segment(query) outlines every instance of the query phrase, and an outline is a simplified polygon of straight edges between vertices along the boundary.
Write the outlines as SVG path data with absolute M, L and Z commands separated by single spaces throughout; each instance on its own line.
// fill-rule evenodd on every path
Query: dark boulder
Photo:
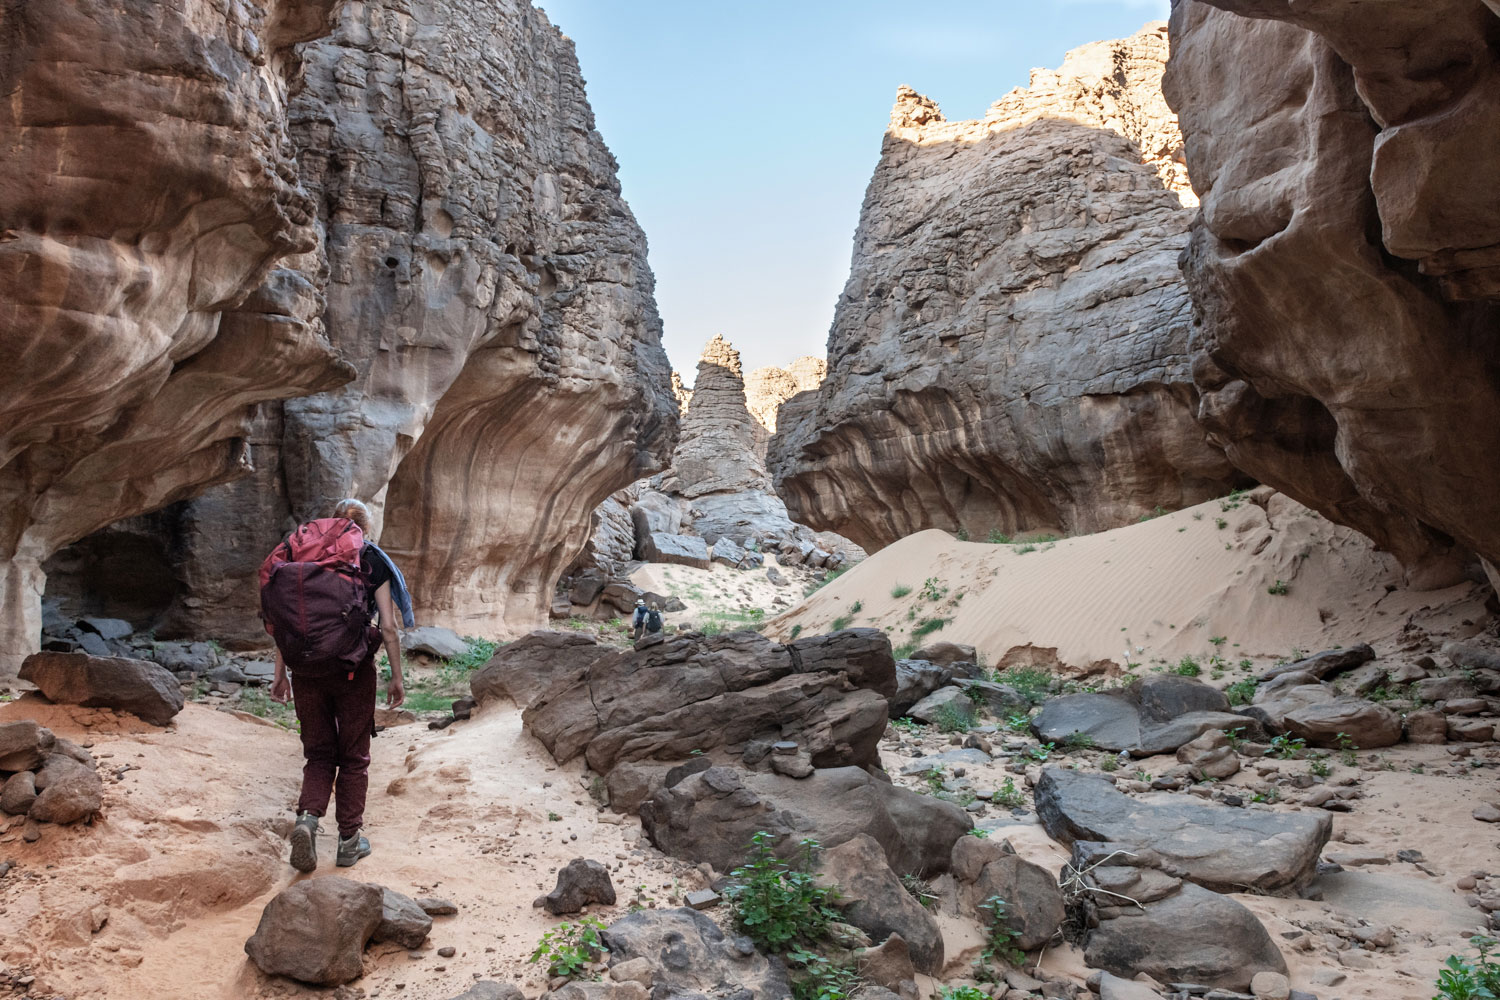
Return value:
M 1308 884 L 1315 875 L 1319 852 L 1331 835 L 1331 818 L 1325 813 L 1265 812 L 1231 807 L 1165 792 L 1132 798 L 1117 790 L 1109 780 L 1060 768 L 1045 768 L 1034 792 L 1038 816 L 1050 835 L 1059 842 L 1109 841 L 1149 848 L 1196 883 L 1219 892 L 1251 891 L 1287 895 Z
M 29 719 L 0 723 L 0 771 L 14 772 L 39 768 L 54 749 L 57 739 L 50 730 Z
M 38 652 L 27 657 L 21 666 L 20 677 L 36 685 L 44 696 L 54 702 L 130 712 L 152 725 L 165 726 L 183 708 L 184 699 L 175 677 L 160 665 L 146 660 L 93 656 L 86 653 Z
M 420 948 L 430 932 L 433 922 L 432 918 L 416 900 L 394 890 L 376 886 L 382 891 L 382 903 L 381 918 L 371 938 L 377 942 L 393 942 L 409 950 Z
M 256 930 L 244 947 L 254 964 L 267 975 L 283 975 L 313 985 L 340 985 L 361 976 L 363 949 L 381 923 L 383 912 L 383 892 L 380 887 L 335 876 L 298 881 L 276 895 L 265 907 Z
M 1362 643 L 1352 647 L 1323 651 L 1308 657 L 1274 666 L 1260 675 L 1260 681 L 1265 682 L 1289 673 L 1304 672 L 1319 680 L 1325 680 L 1358 667 L 1374 659 L 1376 655 L 1371 646 Z
M 1188 677 L 1161 673 L 1109 691 L 1069 695 L 1049 699 L 1032 722 L 1032 730 L 1042 742 L 1066 743 L 1071 737 L 1086 736 L 1100 749 L 1131 752 L 1139 757 L 1170 752 L 1209 729 L 1234 729 L 1253 725 L 1240 716 L 1230 712 L 1227 697 L 1218 689 Z
M 92 821 L 102 808 L 103 784 L 94 767 L 83 764 L 68 756 L 53 753 L 35 777 L 34 786 L 39 792 L 27 812 L 29 818 L 42 822 L 61 824 Z
M 731 937 L 705 914 L 686 907 L 667 910 L 642 909 L 612 923 L 602 934 L 613 967 L 637 959 L 645 959 L 651 967 L 652 995 L 668 998 L 700 996 L 746 997 L 750 1000 L 780 1000 L 791 996 L 791 985 L 785 968 L 779 960 L 761 955 L 747 937 Z
M 822 851 L 819 859 L 820 881 L 838 888 L 840 909 L 845 921 L 866 932 L 874 944 L 881 944 L 894 933 L 904 940 L 916 969 L 930 975 L 937 975 L 944 965 L 944 944 L 941 931 L 935 919 L 905 887 L 889 866 L 882 846 L 868 835 L 858 834 L 836 847 Z
M 591 637 L 575 632 L 538 630 L 498 649 L 486 664 L 470 678 L 470 687 L 473 698 L 481 705 L 489 701 L 508 698 L 524 709 L 560 678 L 567 677 L 576 680 L 588 666 L 612 650 Z
M 908 714 L 911 708 L 923 699 L 952 681 L 954 673 L 946 667 L 919 659 L 903 659 L 895 662 L 897 691 L 889 700 L 889 714 L 891 718 L 899 718 Z
M 567 863 L 558 873 L 555 888 L 538 902 L 550 913 L 556 915 L 576 914 L 582 911 L 585 906 L 596 903 L 615 905 L 616 892 L 607 869 L 604 865 L 594 860 L 575 858 Z

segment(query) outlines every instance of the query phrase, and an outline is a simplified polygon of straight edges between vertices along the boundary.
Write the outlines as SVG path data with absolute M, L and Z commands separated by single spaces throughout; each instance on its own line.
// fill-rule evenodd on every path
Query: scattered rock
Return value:
M 953 672 L 946 667 L 924 660 L 914 658 L 896 660 L 896 692 L 889 700 L 889 717 L 899 718 L 908 714 L 912 707 L 953 680 Z
M 1227 698 L 1218 689 L 1187 677 L 1164 673 L 1136 681 L 1122 688 L 1102 692 L 1068 695 L 1049 699 L 1032 722 L 1032 729 L 1039 740 L 1061 744 L 1077 734 L 1088 736 L 1098 748 L 1144 756 L 1173 751 L 1210 729 L 1241 729 L 1247 737 L 1259 734 L 1256 721 L 1230 712 Z
M 134 627 L 127 621 L 121 619 L 96 617 L 85 617 L 78 620 L 78 625 L 82 628 L 95 634 L 106 640 L 119 640 L 128 638 L 134 632 Z
M 1161 1000 L 1161 994 L 1143 983 L 1114 976 L 1106 972 L 1100 975 L 1096 989 L 1101 1000 Z
M 1284 718 L 1283 724 L 1287 732 L 1296 737 L 1306 740 L 1309 745 L 1321 747 L 1338 747 L 1338 734 L 1343 734 L 1360 749 L 1389 746 L 1399 742 L 1402 732 L 1401 720 L 1395 713 L 1380 705 L 1358 698 L 1342 697 L 1333 700 L 1308 706 L 1288 713 Z
M 1063 896 L 1055 877 L 1044 869 L 1013 854 L 1006 854 L 984 863 L 976 881 L 963 892 L 970 914 L 982 924 L 988 923 L 992 916 L 978 908 L 991 897 L 999 896 L 1006 904 L 1003 923 L 1016 933 L 1015 945 L 1025 951 L 1035 950 L 1050 941 L 1061 925 L 1065 916 Z
M 389 888 L 382 888 L 382 911 L 380 921 L 372 935 L 372 940 L 379 942 L 394 942 L 409 950 L 420 948 L 430 932 L 433 923 L 432 918 L 415 900 Z
M 1420 744 L 1438 744 L 1447 742 L 1447 720 L 1443 713 L 1435 709 L 1420 709 L 1406 714 L 1405 723 L 1408 742 Z
M 1286 975 L 1278 972 L 1264 971 L 1253 976 L 1250 983 L 1250 991 L 1257 1000 L 1287 1000 L 1290 996 L 1290 984 Z
M 704 569 L 710 568 L 711 563 L 708 549 L 704 539 L 696 535 L 672 534 L 661 532 L 637 533 L 637 557 L 647 562 L 683 565 Z
M 0 810 L 11 815 L 25 815 L 37 798 L 34 773 L 30 771 L 21 771 L 10 776 L 0 788 Z
M 422 910 L 430 916 L 447 916 L 457 914 L 458 910 L 456 905 L 446 899 L 435 897 L 417 897 L 414 901 Z
M 1029 699 L 1015 688 L 1009 685 L 987 681 L 956 677 L 953 682 L 959 688 L 973 701 L 977 698 L 991 715 L 1002 720 L 1014 714 L 1026 714 L 1031 706 Z
M 1176 755 L 1179 761 L 1188 765 L 1204 777 L 1220 780 L 1230 777 L 1240 770 L 1240 761 L 1237 753 L 1229 745 L 1227 736 L 1222 730 L 1211 730 L 1178 748 Z
M 424 654 L 442 660 L 447 660 L 464 655 L 469 651 L 468 643 L 455 632 L 449 629 L 433 626 L 422 626 L 403 632 L 399 640 L 403 654 Z
M 1481 804 L 1473 810 L 1472 815 L 1474 819 L 1484 822 L 1491 823 L 1495 823 L 1500 822 L 1500 805 L 1486 802 Z
M 1050 835 L 1061 842 L 1104 841 L 1150 848 L 1193 881 L 1220 892 L 1255 891 L 1288 894 L 1307 884 L 1315 875 L 1319 853 L 1332 832 L 1331 817 L 1325 814 L 1263 812 L 1229 807 L 1167 793 L 1129 797 L 1101 777 L 1081 774 L 1064 768 L 1045 767 L 1034 791 L 1038 815 Z
M 590 859 L 576 858 L 568 862 L 559 872 L 555 888 L 540 901 L 549 913 L 556 915 L 574 914 L 582 911 L 585 906 L 595 903 L 613 905 L 616 900 L 616 893 L 607 868 L 599 862 Z
M 911 958 L 918 971 L 936 976 L 944 964 L 944 941 L 937 922 L 905 887 L 888 865 L 882 846 L 868 835 L 858 834 L 836 847 L 822 851 L 820 858 L 820 882 L 837 887 L 840 897 L 838 904 L 845 920 L 869 934 L 872 942 L 879 943 L 896 933 L 906 942 Z
M 958 663 L 972 664 L 978 662 L 975 646 L 946 641 L 939 641 L 922 646 L 912 654 L 912 659 L 931 663 L 941 667 L 948 667 Z
M 380 887 L 335 876 L 327 876 L 296 882 L 276 895 L 263 911 L 257 929 L 245 946 L 246 953 L 261 971 L 269 975 L 284 975 L 314 985 L 340 985 L 361 976 L 363 948 L 382 921 L 383 893 Z
M 1288 673 L 1303 672 L 1318 680 L 1324 680 L 1353 669 L 1375 659 L 1375 651 L 1367 644 L 1362 643 L 1352 647 L 1325 651 L 1291 662 L 1280 664 L 1261 674 L 1260 679 L 1263 683 Z
M 175 677 L 158 664 L 145 660 L 93 656 L 86 653 L 39 652 L 29 655 L 22 664 L 20 677 L 35 684 L 44 696 L 54 702 L 127 711 L 153 725 L 166 726 L 183 707 L 184 699 Z
M 955 686 L 947 686 L 939 689 L 923 698 L 909 709 L 906 714 L 919 721 L 932 724 L 953 720 L 965 723 L 972 723 L 975 718 L 974 704 L 963 690 Z
M 470 688 L 473 699 L 480 705 L 492 700 L 509 698 L 519 707 L 526 708 L 550 686 L 564 676 L 577 679 L 590 664 L 611 652 L 611 648 L 597 642 L 594 638 L 571 631 L 538 630 L 499 648 L 487 663 L 470 678 Z
M 695 910 L 706 910 L 718 906 L 721 902 L 721 897 L 711 889 L 702 889 L 688 892 L 684 897 L 684 901 L 687 906 Z
M 789 997 L 790 983 L 783 965 L 758 953 L 747 938 L 731 938 L 705 914 L 688 908 L 664 910 L 640 910 L 612 923 L 601 935 L 609 950 L 611 968 L 639 958 L 650 963 L 653 992 L 669 997 L 711 992 L 729 983 L 755 997 Z
M 64 824 L 92 820 L 102 808 L 103 784 L 95 769 L 66 756 L 53 753 L 35 777 L 35 786 L 39 791 L 28 812 L 29 818 L 42 822 Z
M 11 722 L 0 723 L 0 771 L 15 772 L 39 768 L 53 750 L 57 740 L 51 731 L 30 720 L 19 720 Z
M 707 862 L 719 871 L 730 871 L 744 861 L 745 847 L 757 831 L 767 831 L 781 856 L 794 856 L 802 839 L 813 838 L 826 849 L 834 848 L 861 834 L 869 834 L 883 847 L 889 866 L 899 874 L 932 874 L 946 870 L 954 843 L 972 827 L 972 819 L 958 806 L 876 779 L 861 768 L 849 767 L 816 770 L 808 779 L 796 780 L 772 773 L 749 773 L 725 767 L 712 767 L 656 792 L 640 807 L 641 824 L 652 844 L 665 853 L 696 863 Z
M 450 999 L 453 1000 L 525 1000 L 524 994 L 519 988 L 511 984 L 503 984 L 490 981 L 478 981 L 469 990 Z

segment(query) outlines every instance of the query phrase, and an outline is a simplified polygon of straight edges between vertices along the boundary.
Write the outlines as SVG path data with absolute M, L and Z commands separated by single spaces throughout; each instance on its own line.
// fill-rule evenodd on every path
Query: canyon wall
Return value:
M 1130 39 L 1087 46 L 1070 53 L 1059 71 L 1036 71 L 1028 89 L 1012 91 L 977 121 L 946 122 L 936 104 L 906 87 L 900 91 L 856 232 L 850 278 L 839 300 L 828 343 L 828 377 L 818 392 L 800 394 L 782 407 L 767 461 L 793 518 L 875 548 L 923 528 L 963 529 L 976 537 L 1021 530 L 1094 531 L 1132 521 L 1160 506 L 1177 507 L 1227 492 L 1237 475 L 1193 419 L 1197 401 L 1189 366 L 1190 305 L 1176 265 L 1193 215 L 1175 120 L 1159 93 L 1167 43 L 1164 25 L 1151 25 Z
M 0 322 L 7 360 L 0 379 L 0 676 L 10 676 L 39 639 L 44 563 L 55 551 L 105 525 L 179 499 L 247 471 L 246 438 L 255 403 L 333 388 L 354 376 L 322 335 L 319 281 L 296 263 L 317 245 L 316 205 L 302 185 L 285 120 L 288 82 L 299 70 L 294 44 L 325 33 L 336 0 L 268 0 L 256 5 L 210 0 L 157 4 L 80 0 L 64 4 L 21 1 L 5 6 L 0 133 L 6 159 L 0 173 Z
M 760 463 L 765 464 L 770 437 L 775 434 L 780 407 L 794 396 L 802 392 L 815 391 L 822 383 L 827 373 L 827 364 L 824 359 L 810 356 L 796 358 L 785 367 L 765 366 L 753 370 L 744 377 L 744 388 L 747 407 L 756 424 L 754 431 L 755 450 Z
M 298 155 L 313 237 L 299 267 L 326 292 L 319 316 L 333 346 L 356 370 L 345 387 L 258 410 L 252 476 L 84 542 L 107 551 L 109 535 L 154 536 L 176 570 L 176 599 L 161 617 L 159 632 L 252 640 L 258 633 L 253 569 L 295 521 L 325 514 L 339 496 L 357 496 L 372 505 L 379 540 L 405 570 L 422 621 L 490 635 L 528 629 L 545 621 L 554 582 L 587 541 L 590 513 L 609 493 L 665 466 L 678 424 L 642 232 L 621 196 L 614 160 L 596 130 L 571 42 L 524 0 L 385 0 L 343 5 L 327 38 L 302 47 L 303 69 L 288 109 L 286 132 Z
M 1414 586 L 1440 586 L 1462 578 L 1471 553 L 1500 562 L 1500 465 L 1500 182 L 1500 11 L 1480 0 L 1438 0 L 1421 4 L 1365 4 L 1345 0 L 1298 5 L 1282 0 L 1181 0 L 1172 17 L 1173 54 L 1163 85 L 1182 122 L 1188 168 L 1203 205 L 1182 264 L 1197 312 L 1193 363 L 1202 423 L 1236 466 L 1334 520 L 1364 532 L 1402 559 Z

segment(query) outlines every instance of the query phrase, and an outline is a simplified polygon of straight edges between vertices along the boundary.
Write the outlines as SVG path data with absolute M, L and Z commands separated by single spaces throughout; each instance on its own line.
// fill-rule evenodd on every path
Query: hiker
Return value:
M 633 639 L 637 641 L 643 637 L 648 614 L 648 609 L 644 599 L 636 599 L 633 615 Z
M 653 634 L 660 633 L 663 629 L 663 616 L 659 605 L 653 602 L 647 611 L 645 623 L 645 630 L 647 634 Z
M 363 502 L 348 498 L 337 503 L 331 517 L 304 523 L 268 557 L 261 569 L 261 614 L 276 645 L 272 698 L 281 703 L 293 700 L 306 762 L 292 835 L 290 862 L 298 871 L 311 872 L 317 867 L 316 836 L 331 795 L 335 796 L 338 837 L 336 865 L 347 868 L 372 852 L 368 839 L 361 834 L 377 696 L 376 653 L 383 643 L 392 671 L 386 688 L 386 704 L 393 709 L 405 701 L 398 620 L 408 629 L 414 625 L 410 598 L 402 575 L 387 555 L 369 538 L 370 514 Z

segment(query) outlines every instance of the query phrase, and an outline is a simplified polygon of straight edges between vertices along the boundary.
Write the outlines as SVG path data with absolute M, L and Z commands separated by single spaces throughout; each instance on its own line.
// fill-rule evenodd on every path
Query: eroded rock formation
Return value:
M 571 43 L 525 0 L 391 0 L 344 6 L 329 38 L 304 48 L 303 86 L 291 102 L 289 132 L 298 150 L 319 240 L 302 267 L 327 283 L 323 320 L 334 346 L 359 369 L 352 385 L 264 410 L 256 477 L 196 500 L 178 512 L 173 546 L 185 574 L 221 584 L 183 585 L 184 598 L 168 616 L 174 630 L 230 636 L 255 632 L 253 567 L 292 521 L 325 514 L 331 501 L 348 494 L 372 503 L 380 542 L 404 568 L 422 621 L 490 634 L 533 626 L 545 620 L 555 580 L 586 543 L 590 513 L 608 494 L 664 466 L 677 420 L 643 235 L 620 194 L 615 162 L 595 128 Z
M 947 122 L 933 102 L 905 87 L 898 97 L 856 234 L 852 269 L 829 336 L 829 375 L 818 394 L 802 394 L 784 405 L 767 459 L 793 518 L 875 548 L 923 528 L 964 529 L 975 536 L 1028 529 L 1094 531 L 1132 521 L 1156 507 L 1194 503 L 1227 490 L 1235 473 L 1193 420 L 1196 400 L 1188 365 L 1189 305 L 1176 264 L 1190 219 L 1175 121 L 1160 96 L 1159 81 L 1167 49 L 1164 26 L 1151 25 L 1132 38 L 1075 49 L 1059 71 L 1034 73 L 1031 87 L 1002 97 L 980 121 Z
M 1184 0 L 1172 14 L 1173 56 L 1163 87 L 1182 120 L 1188 166 L 1203 203 L 1183 265 L 1198 316 L 1193 372 L 1202 397 L 1199 417 L 1236 466 L 1337 521 L 1358 528 L 1401 558 L 1414 585 L 1442 586 L 1461 577 L 1470 549 L 1493 564 L 1500 559 L 1500 526 L 1492 499 L 1500 485 L 1500 353 L 1494 334 L 1500 327 L 1500 106 L 1500 14 L 1480 0 L 1444 0 L 1427 4 L 1289 3 L 1280 0 Z
M 287 81 L 300 71 L 293 45 L 326 32 L 335 0 L 266 0 L 256 5 L 194 0 L 170 4 L 79 2 L 61 4 L 24 1 L 6 6 L 0 135 L 6 154 L 0 193 L 0 323 L 6 346 L 0 401 L 0 675 L 12 675 L 38 640 L 44 561 L 58 549 L 112 522 L 168 503 L 245 473 L 247 424 L 253 403 L 332 388 L 354 376 L 322 336 L 317 273 L 281 266 L 316 246 L 315 204 L 301 185 L 286 122 Z
M 764 464 L 769 439 L 776 432 L 778 412 L 783 404 L 799 393 L 817 390 L 827 374 L 827 362 L 823 359 L 804 355 L 796 359 L 785 368 L 766 366 L 752 370 L 743 380 L 747 406 L 757 425 L 754 430 L 756 455 Z

